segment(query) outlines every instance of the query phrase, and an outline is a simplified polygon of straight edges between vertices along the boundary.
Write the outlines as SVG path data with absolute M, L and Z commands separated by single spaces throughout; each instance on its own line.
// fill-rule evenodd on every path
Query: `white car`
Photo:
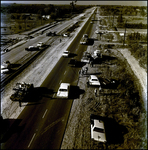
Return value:
M 65 37 L 69 37 L 70 35 L 70 33 L 64 33 L 63 36 Z
M 68 57 L 70 53 L 69 51 L 64 51 L 62 55 L 64 57 Z
M 57 97 L 62 98 L 68 98 L 69 95 L 70 85 L 69 83 L 61 83 L 60 87 L 59 88 L 57 93 Z
M 92 119 L 91 126 L 91 139 L 94 139 L 96 141 L 106 143 L 106 141 L 107 143 L 105 130 L 104 123 L 102 120 L 97 119 Z
M 95 50 L 94 52 L 94 56 L 98 56 L 98 57 L 102 58 L 102 54 L 100 50 Z
M 8 71 L 10 70 L 6 68 L 2 68 L 1 66 L 1 74 L 6 73 L 10 72 Z
M 40 42 L 36 45 L 39 47 L 45 46 L 44 45 L 44 43 L 43 42 Z
M 83 37 L 84 38 L 88 38 L 88 34 L 84 34 Z
M 90 85 L 100 86 L 101 85 L 98 78 L 96 78 L 98 77 L 94 75 L 90 75 L 88 79 L 89 86 Z

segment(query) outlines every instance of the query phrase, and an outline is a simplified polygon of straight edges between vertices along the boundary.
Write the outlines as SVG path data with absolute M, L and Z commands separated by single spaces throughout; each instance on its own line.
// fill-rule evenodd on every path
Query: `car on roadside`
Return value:
M 68 98 L 69 96 L 70 84 L 68 83 L 61 83 L 57 93 L 57 97 L 60 98 Z
M 106 135 L 104 123 L 102 120 L 98 119 L 92 119 L 91 117 L 91 139 L 92 139 L 99 142 L 106 143 L 107 142 L 106 137 Z
M 100 82 L 102 87 L 106 87 L 115 88 L 118 86 L 118 82 L 114 79 L 100 78 Z
M 88 79 L 88 84 L 91 85 L 97 86 L 101 86 L 100 82 L 97 76 L 93 75 L 90 75 Z
M 95 50 L 93 54 L 93 55 L 98 57 L 101 58 L 102 58 L 102 55 L 101 50 Z
M 70 53 L 70 52 L 66 50 L 66 51 L 63 52 L 62 56 L 64 57 L 68 57 Z
M 84 55 L 81 59 L 81 62 L 88 63 L 90 63 L 90 58 L 89 58 L 85 56 Z

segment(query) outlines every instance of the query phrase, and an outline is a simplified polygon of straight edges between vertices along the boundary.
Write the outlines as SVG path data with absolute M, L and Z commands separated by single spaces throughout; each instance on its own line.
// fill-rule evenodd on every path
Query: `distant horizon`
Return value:
M 130 6 L 147 6 L 147 1 L 108 1 L 104 0 L 106 1 L 78 1 L 77 0 L 76 5 L 115 5 Z M 64 5 L 64 4 L 66 5 L 71 4 L 69 3 L 73 1 L 71 0 L 67 0 L 69 1 L 1 1 L 1 3 L 9 3 L 13 4 L 11 3 L 22 4 L 51 4 L 60 5 Z

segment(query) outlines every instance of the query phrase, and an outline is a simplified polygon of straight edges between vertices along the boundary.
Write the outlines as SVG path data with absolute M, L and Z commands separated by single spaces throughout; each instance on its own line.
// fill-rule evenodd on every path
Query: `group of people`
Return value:
M 79 73 L 80 74 L 85 75 L 83 74 L 87 74 L 88 68 L 89 67 L 84 67 L 86 68 L 82 68 Z

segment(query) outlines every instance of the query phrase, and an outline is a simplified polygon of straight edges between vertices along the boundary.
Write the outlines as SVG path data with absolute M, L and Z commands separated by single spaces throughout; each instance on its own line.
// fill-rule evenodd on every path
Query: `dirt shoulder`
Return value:
M 145 109 L 147 110 L 147 74 L 145 70 L 145 68 L 144 70 L 141 66 L 140 68 L 139 62 L 131 55 L 131 52 L 127 49 L 118 49 L 118 51 L 120 51 L 124 57 L 128 62 L 130 64 L 131 68 L 139 80 L 141 87 L 142 94 L 145 105 Z
M 80 75 L 78 84 L 79 88 L 85 91 L 79 98 L 74 100 L 73 103 L 63 140 L 61 147 L 61 149 L 139 149 L 147 147 L 146 132 L 147 134 L 146 111 L 142 108 L 141 103 L 147 103 L 146 96 L 146 79 L 147 75 L 145 71 L 139 66 L 138 62 L 132 57 L 127 49 L 112 49 L 110 54 L 107 55 L 112 59 L 101 64 L 97 64 L 92 67 L 89 65 L 87 65 L 88 69 L 88 73 L 85 75 Z M 90 115 L 93 114 L 102 117 L 107 120 L 106 128 L 107 144 L 103 144 L 98 142 L 91 139 L 90 124 Z M 86 83 L 90 74 L 94 74 L 99 78 L 101 77 L 110 79 L 115 78 L 119 80 L 123 80 L 121 86 L 116 89 L 110 89 L 102 88 L 101 92 L 99 92 L 97 98 L 94 93 L 94 88 L 88 87 Z M 87 51 L 92 52 L 98 48 L 98 45 L 94 44 L 92 47 L 88 47 Z M 137 88 L 134 83 L 133 79 L 139 79 L 138 84 L 141 91 L 138 93 Z M 140 92 L 142 92 L 144 97 L 139 98 Z M 133 96 L 129 95 L 133 92 Z M 127 77 L 128 81 L 125 81 Z M 146 104 L 143 105 L 146 107 Z M 94 38 L 96 38 L 94 34 Z M 127 61 L 124 60 L 127 59 Z M 132 74 L 135 73 L 135 75 Z

